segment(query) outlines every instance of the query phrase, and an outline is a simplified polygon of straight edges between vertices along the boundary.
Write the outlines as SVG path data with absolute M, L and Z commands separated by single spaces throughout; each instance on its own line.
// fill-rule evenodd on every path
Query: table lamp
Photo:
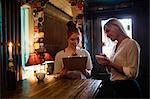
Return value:
M 44 57 L 45 61 L 53 61 L 53 60 L 52 56 L 48 53 L 46 53 L 48 52 L 44 53 Z
M 39 55 L 35 53 L 31 53 L 29 56 L 28 60 L 27 61 L 26 65 L 29 66 L 36 65 L 44 63 L 43 62 Z M 45 73 L 36 73 L 35 69 L 34 71 L 34 75 L 37 77 L 38 81 L 43 81 L 43 80 L 45 77 Z
M 54 60 L 51 55 L 47 52 L 43 54 L 45 55 L 44 56 L 45 62 L 44 62 L 47 66 L 47 74 L 52 74 L 54 69 Z
M 29 57 L 27 61 L 26 65 L 29 66 L 35 65 L 42 64 L 42 61 L 39 55 L 35 53 L 31 53 L 29 56 Z

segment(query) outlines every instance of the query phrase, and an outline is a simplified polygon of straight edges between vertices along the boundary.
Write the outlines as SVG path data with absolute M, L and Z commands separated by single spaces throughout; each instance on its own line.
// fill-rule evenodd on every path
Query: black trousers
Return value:
M 96 99 L 105 98 L 122 98 L 120 99 L 125 98 L 142 98 L 141 88 L 140 87 L 137 81 L 135 80 L 125 80 L 113 81 L 113 82 L 109 80 L 104 80 L 103 79 L 102 84 L 101 88 L 100 88 L 98 93 L 96 97 Z
M 139 85 L 137 81 L 135 80 L 120 80 L 116 81 L 113 81 L 112 84 L 113 91 L 114 97 L 119 98 L 141 98 L 142 95 L 140 86 Z

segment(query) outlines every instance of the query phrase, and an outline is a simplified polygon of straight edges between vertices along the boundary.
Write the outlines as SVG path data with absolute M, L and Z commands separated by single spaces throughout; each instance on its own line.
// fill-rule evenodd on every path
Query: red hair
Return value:
M 79 32 L 77 28 L 76 29 L 76 24 L 72 21 L 68 21 L 67 24 L 68 29 L 67 32 L 67 38 L 69 38 L 72 34 L 76 33 L 79 34 Z

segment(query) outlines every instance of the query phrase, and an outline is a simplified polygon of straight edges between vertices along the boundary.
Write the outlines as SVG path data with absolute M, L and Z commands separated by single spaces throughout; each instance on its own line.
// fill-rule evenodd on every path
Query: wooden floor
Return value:
M 10 91 L 7 94 L 6 98 L 55 98 L 68 99 L 72 98 L 87 99 L 91 98 L 90 99 L 95 97 L 97 93 L 99 88 L 102 81 L 100 80 L 88 79 L 84 80 L 78 79 L 55 79 L 54 77 L 50 76 L 46 76 L 46 77 L 43 82 L 37 82 L 36 78 L 35 78 L 31 80 L 24 80 L 18 84 L 16 90 Z

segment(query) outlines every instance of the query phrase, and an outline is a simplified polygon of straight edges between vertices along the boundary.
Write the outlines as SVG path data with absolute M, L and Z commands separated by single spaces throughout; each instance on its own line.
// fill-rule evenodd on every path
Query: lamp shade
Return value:
M 44 53 L 44 57 L 45 61 L 53 61 L 53 60 L 52 56 L 48 53 Z
M 42 64 L 42 60 L 41 60 L 40 56 L 35 53 L 31 53 L 29 56 L 28 60 L 26 64 L 28 66 L 35 65 Z

